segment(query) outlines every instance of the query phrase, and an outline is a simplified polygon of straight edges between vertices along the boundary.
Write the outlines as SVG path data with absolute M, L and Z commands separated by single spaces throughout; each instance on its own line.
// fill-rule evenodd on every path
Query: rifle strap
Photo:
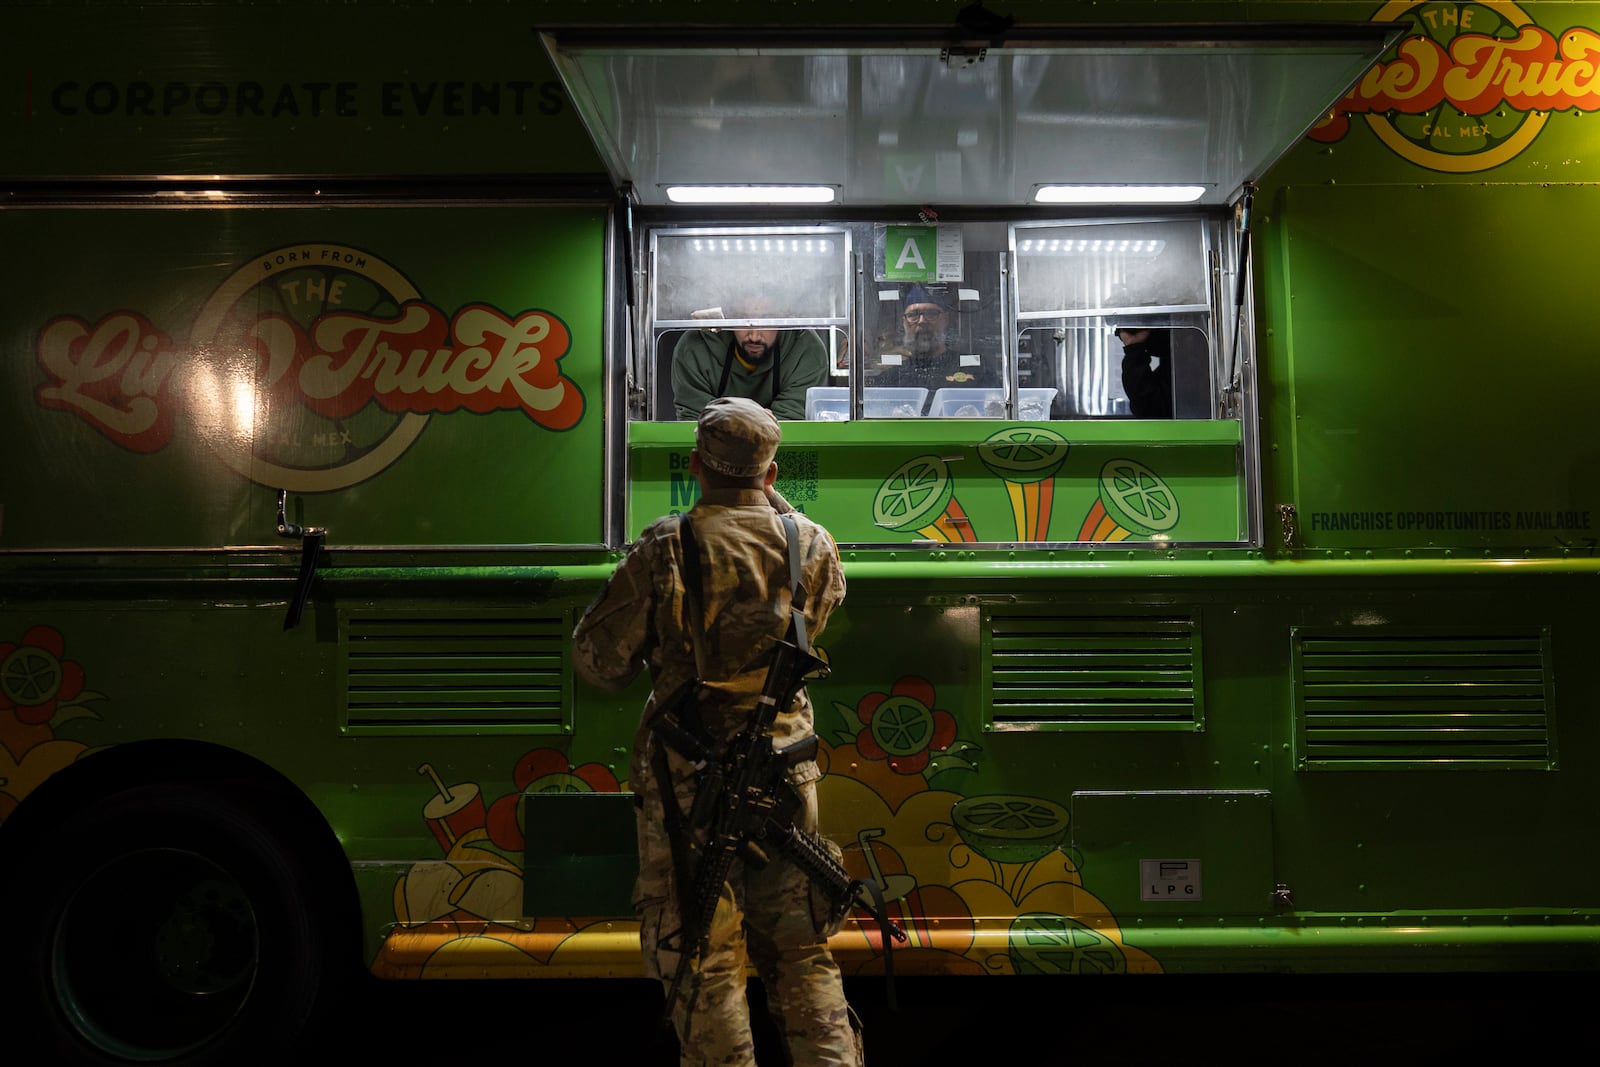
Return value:
M 704 630 L 704 619 L 701 601 L 702 583 L 698 544 L 688 513 L 678 516 L 677 530 L 680 540 L 681 572 L 685 594 L 685 618 L 696 661 L 697 676 L 704 678 L 706 673 L 700 636 Z M 803 653 L 811 653 L 804 611 L 807 595 L 802 579 L 798 525 L 791 514 L 783 513 L 779 517 L 784 526 L 791 596 L 789 637 Z
M 662 1025 L 669 1025 L 677 992 L 687 976 L 692 984 L 685 999 L 685 1015 L 690 1017 L 699 986 L 693 959 L 700 934 L 698 927 L 698 913 L 693 907 L 694 862 L 690 854 L 693 842 L 686 818 L 678 803 L 667 752 L 668 738 L 657 732 L 655 739 L 652 766 L 661 804 L 663 825 L 670 845 L 679 927 L 676 934 L 680 953 L 679 964 L 671 980 L 662 1012 Z M 685 594 L 685 618 L 696 662 L 697 678 L 704 676 L 702 644 L 699 638 L 703 622 L 700 603 L 701 575 L 697 540 L 687 513 L 679 515 L 676 531 L 680 542 L 680 568 Z
M 695 658 L 697 677 L 704 678 L 706 674 L 701 638 L 704 628 L 704 621 L 701 601 L 702 581 L 698 543 L 687 512 L 678 517 L 677 530 L 680 542 L 681 568 L 685 599 L 685 620 Z
M 888 916 L 882 888 L 874 879 L 861 879 L 851 883 L 851 895 L 869 911 L 879 926 L 882 941 L 887 1005 L 892 1010 L 897 1010 L 892 958 L 894 940 L 905 940 L 906 936 Z M 779 515 L 785 525 L 791 589 L 791 625 L 789 637 L 802 653 L 810 653 L 810 648 L 803 611 L 807 593 L 801 579 L 798 527 L 791 514 Z M 864 901 L 858 898 L 862 892 L 870 899 Z
M 657 735 L 652 762 L 656 786 L 660 793 L 664 824 L 669 842 L 673 864 L 673 877 L 679 925 L 676 934 L 680 957 L 668 988 L 661 1016 L 662 1025 L 670 1028 L 676 995 L 687 977 L 690 983 L 683 1010 L 686 1018 L 692 1017 L 693 1006 L 698 997 L 699 982 L 693 959 L 700 935 L 697 912 L 692 907 L 693 866 L 690 854 L 691 838 L 683 813 L 677 801 L 664 739 Z M 672 935 L 663 934 L 662 941 L 669 941 Z
M 691 982 L 684 1011 L 689 1018 L 699 990 L 698 973 L 693 965 L 705 933 L 694 910 L 695 861 L 692 836 L 693 830 L 678 803 L 666 750 L 666 739 L 658 733 L 652 764 L 661 798 L 664 825 L 671 848 L 679 919 L 680 961 L 669 987 L 663 1019 L 670 1017 L 675 996 L 686 976 Z M 701 599 L 702 581 L 698 544 L 687 513 L 679 515 L 677 526 L 681 558 L 680 569 L 685 595 L 685 619 L 696 660 L 697 678 L 706 677 L 701 637 L 704 627 Z M 789 637 L 802 652 L 811 652 L 803 610 L 807 595 L 802 580 L 798 524 L 790 514 L 780 514 L 785 531 L 791 597 Z M 881 890 L 874 884 L 868 890 L 877 897 L 881 916 Z M 890 937 L 885 929 L 885 945 Z
M 785 512 L 779 516 L 785 528 L 791 592 L 791 635 L 796 646 L 802 653 L 811 653 L 803 611 L 806 599 L 806 592 L 802 582 L 801 573 L 798 526 L 792 515 Z

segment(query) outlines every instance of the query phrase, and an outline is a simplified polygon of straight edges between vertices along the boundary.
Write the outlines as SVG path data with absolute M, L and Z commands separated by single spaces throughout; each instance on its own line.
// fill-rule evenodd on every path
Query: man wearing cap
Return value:
M 693 807 L 696 768 L 660 742 L 650 727 L 657 709 L 686 682 L 699 678 L 701 719 L 715 744 L 731 742 L 754 714 L 774 644 L 788 632 L 791 605 L 788 548 L 782 514 L 791 514 L 797 526 L 804 618 L 813 641 L 844 597 L 845 583 L 835 543 L 827 531 L 795 511 L 774 488 L 781 430 L 773 413 L 746 398 L 716 398 L 707 403 L 698 421 L 688 467 L 700 485 L 700 498 L 687 514 L 698 550 L 699 588 L 686 591 L 682 539 L 676 515 L 655 520 L 640 534 L 574 631 L 574 665 L 584 680 L 609 691 L 619 690 L 648 668 L 653 684 L 634 740 L 630 786 L 641 802 L 637 817 L 640 869 L 634 892 L 645 971 L 676 995 L 669 1007 L 684 1064 L 755 1064 L 744 975 L 751 964 L 765 985 L 769 1010 L 796 1065 L 858 1065 L 860 1036 L 826 939 L 826 909 L 818 907 L 809 878 L 781 853 L 760 870 L 736 862 L 725 885 L 692 988 L 673 987 L 683 943 L 673 856 L 673 825 Z M 781 710 L 770 734 L 780 749 L 812 734 L 812 707 L 803 687 L 791 708 Z M 818 766 L 808 759 L 788 772 L 805 802 L 795 824 L 815 831 Z
M 979 353 L 963 354 L 950 350 L 948 332 L 951 315 L 944 293 L 914 284 L 906 293 L 902 302 L 899 344 L 882 345 L 869 361 L 866 384 L 873 386 L 928 388 L 930 397 L 936 389 L 947 387 L 996 387 L 1003 384 L 998 358 L 984 359 Z
M 751 398 L 781 419 L 800 420 L 806 418 L 806 395 L 809 387 L 829 384 L 828 355 L 821 339 L 812 330 L 775 330 L 739 329 L 728 331 L 695 330 L 680 339 L 673 353 L 672 382 L 676 412 L 680 419 L 696 419 L 711 398 L 726 396 Z

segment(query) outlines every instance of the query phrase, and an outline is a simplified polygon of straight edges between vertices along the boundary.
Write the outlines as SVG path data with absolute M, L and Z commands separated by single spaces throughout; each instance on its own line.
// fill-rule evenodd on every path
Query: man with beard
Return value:
M 681 337 L 673 353 L 672 383 L 675 409 L 679 419 L 696 419 L 710 400 L 724 396 L 750 399 L 772 411 L 778 419 L 803 420 L 806 416 L 807 388 L 829 384 L 828 353 L 821 339 L 814 331 L 740 328 L 729 331 L 698 330 Z
M 902 306 L 899 343 L 880 345 L 869 361 L 865 385 L 873 387 L 923 387 L 928 389 L 930 398 L 937 389 L 948 387 L 997 387 L 1002 385 L 1001 362 L 998 358 L 984 359 L 979 353 L 963 354 L 950 349 L 949 329 L 952 316 L 944 295 L 921 285 L 914 285 L 905 295 Z

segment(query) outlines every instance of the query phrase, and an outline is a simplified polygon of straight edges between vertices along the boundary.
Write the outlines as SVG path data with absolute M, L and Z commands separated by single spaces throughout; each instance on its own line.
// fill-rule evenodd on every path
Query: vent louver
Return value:
M 1199 633 L 1193 618 L 1142 616 L 1100 617 L 1017 614 L 995 611 L 989 616 L 985 662 L 989 702 L 987 727 L 994 730 L 1114 729 L 1125 730 L 1196 730 L 1203 724 Z
M 1343 636 L 1297 630 L 1294 641 L 1297 755 L 1305 769 L 1458 768 L 1552 768 L 1554 746 L 1548 714 L 1551 696 L 1546 633 L 1453 635 L 1382 632 Z
M 376 617 L 348 616 L 341 621 L 341 651 L 347 720 L 350 727 L 445 728 L 458 731 L 461 727 L 562 729 L 569 701 L 564 646 L 571 625 L 560 615 L 541 617 Z

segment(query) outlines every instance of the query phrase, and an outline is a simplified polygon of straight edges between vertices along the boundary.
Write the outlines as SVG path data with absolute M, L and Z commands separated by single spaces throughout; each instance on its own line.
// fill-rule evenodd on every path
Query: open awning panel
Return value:
M 833 186 L 838 206 L 920 203 L 982 207 L 1027 205 L 1039 186 L 1053 184 L 1193 184 L 1205 188 L 1198 204 L 1229 204 L 1245 182 L 1257 179 L 1356 82 L 1400 31 L 1390 23 L 1317 24 L 1055 28 L 1008 33 L 1003 41 L 964 41 L 947 29 L 908 33 L 843 29 L 825 44 L 754 30 L 653 30 L 647 38 L 591 28 L 549 31 L 542 35 L 558 74 L 619 186 L 628 183 L 642 205 L 664 204 L 669 185 L 797 183 Z

